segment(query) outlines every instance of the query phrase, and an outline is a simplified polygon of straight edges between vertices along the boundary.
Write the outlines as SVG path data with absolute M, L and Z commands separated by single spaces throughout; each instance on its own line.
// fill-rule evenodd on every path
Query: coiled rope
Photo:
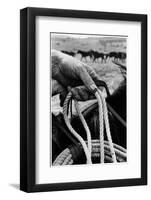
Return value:
M 86 144 L 82 137 L 73 129 L 70 123 L 70 121 L 67 114 L 67 110 L 68 110 L 67 108 L 72 97 L 72 93 L 70 92 L 69 92 L 64 102 L 63 109 L 63 113 L 65 122 L 67 126 L 71 133 L 75 136 L 82 146 L 86 156 L 87 162 L 87 164 L 91 164 L 92 163 L 91 158 L 91 153 L 90 155 L 89 149 L 88 149 Z
M 59 154 L 53 163 L 53 166 L 68 165 L 72 165 L 74 162 L 74 160 L 71 155 L 72 154 L 72 150 L 71 150 L 73 147 L 77 149 L 78 153 L 79 151 L 79 146 L 78 146 L 74 144 L 70 147 L 66 148 L 61 154 Z M 116 157 L 118 162 L 125 162 L 127 158 L 127 153 L 126 149 L 118 145 L 113 143 L 113 146 L 115 151 Z M 100 140 L 92 140 L 92 158 L 95 159 L 100 157 Z M 108 141 L 104 141 L 104 157 L 106 162 L 114 163 L 113 162 L 113 160 L 111 156 L 110 148 L 109 143 Z
M 97 99 L 99 107 L 99 122 L 100 140 L 100 162 L 103 163 L 104 163 L 104 123 L 105 121 L 105 126 L 110 149 L 113 162 L 117 162 L 115 153 L 112 140 L 109 123 L 108 114 L 106 103 L 105 99 L 99 90 L 97 89 L 95 92 L 95 96 Z M 85 120 L 81 112 L 80 111 L 78 103 L 75 99 L 75 107 L 82 123 L 86 131 L 88 143 L 88 147 L 87 147 L 86 143 L 83 139 L 73 128 L 70 123 L 70 121 L 68 117 L 68 107 L 72 98 L 72 94 L 73 93 L 69 92 L 64 102 L 63 109 L 63 113 L 65 122 L 67 126 L 70 131 L 78 140 L 82 146 L 86 157 L 87 163 L 90 164 L 92 163 L 91 156 L 91 145 L 91 135 L 89 129 Z

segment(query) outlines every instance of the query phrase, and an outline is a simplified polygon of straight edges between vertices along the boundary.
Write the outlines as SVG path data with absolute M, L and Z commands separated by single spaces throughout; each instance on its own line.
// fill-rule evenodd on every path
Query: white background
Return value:
M 101 199 L 130 199 L 150 199 L 151 193 L 151 174 L 149 170 L 149 186 L 130 187 L 86 190 L 78 191 L 73 191 L 27 194 L 18 190 L 19 178 L 19 9 L 28 6 L 47 7 L 75 9 L 97 10 L 100 11 L 126 12 L 141 13 L 149 14 L 149 34 L 151 33 L 150 20 L 150 14 L 151 6 L 149 0 L 137 1 L 133 1 L 129 0 L 125 1 L 118 0 L 110 1 L 107 0 L 102 2 L 101 0 L 85 1 L 78 0 L 74 1 L 69 0 L 41 1 L 25 0 L 27 1 L 18 0 L 11 1 L 11 0 L 1 1 L 0 12 L 0 21 L 1 25 L 0 36 L 0 90 L 1 93 L 0 98 L 0 136 L 1 134 L 0 143 L 0 199 L 15 199 L 19 200 L 26 199 L 33 200 L 64 199 L 84 199 L 82 198 L 90 199 L 94 198 Z M 148 157 L 149 165 L 150 170 L 151 164 L 150 154 L 151 148 L 151 138 L 148 133 L 149 155 Z M 151 112 L 148 115 L 148 124 L 150 124 L 151 116 Z M 148 77 L 150 74 L 150 69 L 148 69 Z M 151 43 L 150 39 L 149 37 L 148 44 Z M 149 102 L 151 96 L 149 91 Z M 149 85 L 151 84 L 150 77 L 149 79 Z M 149 55 L 150 53 L 150 44 L 149 46 Z M 151 61 L 149 57 L 149 66 Z M 150 126 L 148 131 L 150 133 Z M 149 105 L 149 111 L 151 111 Z

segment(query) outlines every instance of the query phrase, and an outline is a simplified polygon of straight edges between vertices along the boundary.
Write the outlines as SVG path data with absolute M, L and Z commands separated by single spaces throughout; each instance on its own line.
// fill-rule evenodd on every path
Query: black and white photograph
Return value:
M 127 43 L 128 37 L 125 35 L 103 35 L 63 33 L 50 32 L 50 72 L 50 122 L 52 129 L 50 132 L 50 167 L 65 165 L 103 164 L 105 163 L 118 164 L 127 162 L 127 122 L 126 118 L 127 108 L 126 104 L 127 96 L 126 87 L 127 89 Z

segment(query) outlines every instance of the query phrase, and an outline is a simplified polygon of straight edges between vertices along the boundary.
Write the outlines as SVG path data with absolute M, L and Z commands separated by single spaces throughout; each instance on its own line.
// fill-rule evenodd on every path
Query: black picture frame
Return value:
M 27 192 L 36 192 L 51 191 L 64 190 L 87 189 L 94 188 L 117 187 L 126 186 L 143 185 L 147 185 L 147 15 L 139 14 L 132 14 L 104 12 L 100 12 L 77 10 L 52 9 L 44 8 L 35 8 L 29 7 L 21 10 L 20 13 L 20 190 Z M 141 91 L 141 156 L 141 177 L 137 178 L 116 180 L 106 180 L 82 182 L 60 183 L 40 184 L 36 184 L 35 179 L 36 179 L 35 146 L 35 139 L 36 135 L 35 130 L 35 103 L 36 99 L 35 90 L 35 80 L 36 78 L 35 73 L 36 69 L 35 60 L 35 20 L 37 16 L 49 16 L 60 17 L 77 18 L 92 19 L 115 20 L 137 22 L 141 22 Z

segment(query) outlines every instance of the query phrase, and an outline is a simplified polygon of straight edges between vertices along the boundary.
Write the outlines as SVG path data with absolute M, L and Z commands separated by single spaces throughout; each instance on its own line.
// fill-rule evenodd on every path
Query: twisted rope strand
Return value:
M 58 155 L 53 163 L 53 166 L 62 165 L 63 162 L 66 157 L 70 154 L 70 150 L 68 148 L 63 151 Z
M 72 165 L 74 162 L 72 156 L 71 158 L 71 153 L 70 148 L 68 148 L 63 151 L 63 152 L 58 155 L 56 159 L 53 163 L 53 166 L 63 165 L 64 162 L 64 165 Z M 116 153 L 116 157 L 118 162 L 125 162 L 127 157 L 126 150 L 126 149 L 122 147 L 123 151 L 120 150 L 120 146 L 113 143 L 115 152 Z M 92 156 L 93 158 L 98 157 L 99 159 L 100 155 L 100 141 L 98 140 L 92 140 Z M 105 161 L 109 162 L 113 162 L 113 160 L 111 154 L 109 143 L 108 141 L 104 141 L 104 150 L 105 156 L 104 154 L 105 160 Z
M 108 116 L 108 112 L 105 99 L 99 90 L 98 89 L 95 93 L 95 97 L 97 98 L 99 109 L 99 123 L 100 141 L 100 159 L 101 163 L 104 163 L 104 159 L 105 155 L 104 150 L 104 123 L 105 121 L 105 125 L 107 136 L 109 143 L 111 154 L 113 161 L 113 162 L 117 162 L 113 144 L 110 129 Z M 70 92 L 69 92 L 65 100 L 63 108 L 63 113 L 65 122 L 68 128 L 73 135 L 78 139 L 82 146 L 86 155 L 87 163 L 92 163 L 91 158 L 92 147 L 91 140 L 91 136 L 90 131 L 84 118 L 79 108 L 78 103 L 75 99 L 75 107 L 77 111 L 83 125 L 85 129 L 87 134 L 88 146 L 88 147 L 83 139 L 72 127 L 68 118 L 68 114 L 67 113 L 69 105 L 69 103 L 72 97 L 72 93 Z
M 91 157 L 92 147 L 91 138 L 91 134 L 88 126 L 85 119 L 82 114 L 79 107 L 78 101 L 75 99 L 74 98 L 75 103 L 75 107 L 79 116 L 80 119 L 82 123 L 87 135 L 88 147 L 90 155 Z
M 122 147 L 121 146 L 114 143 L 113 144 L 114 150 L 115 148 L 124 153 L 127 153 L 126 149 Z M 95 146 L 99 145 L 98 142 L 97 138 L 96 140 L 93 140 L 93 146 Z M 109 145 L 109 142 L 105 140 L 104 142 L 104 146 L 105 144 L 108 145 Z
M 81 136 L 73 129 L 67 116 L 67 111 L 68 103 L 70 100 L 72 96 L 72 94 L 73 93 L 69 92 L 64 102 L 63 111 L 64 119 L 67 126 L 71 133 L 78 139 L 82 146 L 84 150 L 86 156 L 87 162 L 87 164 L 92 164 L 91 159 L 91 157 L 89 151 L 85 142 Z
M 103 113 L 102 102 L 98 92 L 97 90 L 95 93 L 95 95 L 98 101 L 99 111 L 99 125 L 100 139 L 100 162 L 103 163 L 104 163 L 104 126 L 103 117 Z
M 115 153 L 112 140 L 110 129 L 109 121 L 108 117 L 108 113 L 105 99 L 101 93 L 99 89 L 98 92 L 102 100 L 103 106 L 103 111 L 105 124 L 107 136 L 109 142 L 112 158 L 114 163 L 115 162 L 116 163 L 117 162 Z

